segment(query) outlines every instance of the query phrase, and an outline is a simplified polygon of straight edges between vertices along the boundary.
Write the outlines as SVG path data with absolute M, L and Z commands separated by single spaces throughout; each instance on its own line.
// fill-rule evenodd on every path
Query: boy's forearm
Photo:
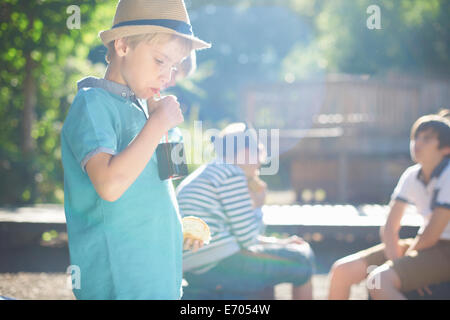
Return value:
M 382 237 L 382 241 L 388 246 L 390 246 L 398 243 L 399 235 L 400 225 L 397 221 L 393 221 L 389 218 L 382 230 L 383 234 Z
M 386 257 L 390 260 L 394 259 L 398 257 L 398 253 L 397 250 L 399 238 L 398 231 L 397 232 L 393 230 L 385 228 L 383 236 L 383 242 L 385 245 L 385 253 Z
M 403 215 L 405 204 L 397 201 L 394 201 L 391 205 L 390 213 L 389 214 L 385 225 L 382 229 L 382 240 L 385 245 L 385 253 L 388 259 L 393 259 L 397 258 L 399 254 L 398 249 L 399 233 L 401 226 L 401 219 Z
M 128 146 L 128 147 L 118 154 L 112 157 L 108 166 L 108 175 L 110 178 L 110 186 L 109 188 L 111 197 L 114 199 L 118 199 L 132 184 L 142 172 L 151 158 L 161 138 L 166 132 L 160 121 L 156 118 L 152 117 L 147 122 L 141 131 L 136 137 Z
M 382 230 L 383 234 L 382 238 L 384 243 L 389 242 L 391 242 L 398 238 L 398 236 L 401 226 L 396 223 L 395 224 L 395 225 L 390 223 L 390 221 L 387 221 Z
M 438 207 L 433 210 L 430 220 L 427 225 L 424 229 L 422 234 L 418 235 L 415 240 L 411 246 L 408 250 L 408 252 L 415 250 L 422 250 L 434 246 L 439 240 L 442 233 L 447 225 L 450 221 L 450 210 L 445 208 Z
M 424 232 L 423 234 L 419 235 L 416 236 L 413 242 L 404 255 L 408 255 L 410 252 L 415 251 L 423 250 L 431 247 L 435 245 L 439 239 L 429 234 Z

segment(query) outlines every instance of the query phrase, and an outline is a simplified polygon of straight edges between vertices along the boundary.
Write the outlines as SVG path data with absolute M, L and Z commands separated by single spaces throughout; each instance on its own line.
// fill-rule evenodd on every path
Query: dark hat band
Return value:
M 141 19 L 139 20 L 133 20 L 121 22 L 114 25 L 112 29 L 125 26 L 136 26 L 149 25 L 160 26 L 165 27 L 186 35 L 193 35 L 192 26 L 184 21 L 168 19 Z

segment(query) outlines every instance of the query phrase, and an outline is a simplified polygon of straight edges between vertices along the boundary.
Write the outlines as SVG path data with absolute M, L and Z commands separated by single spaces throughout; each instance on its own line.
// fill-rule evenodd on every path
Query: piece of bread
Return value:
M 208 244 L 211 238 L 209 226 L 201 219 L 197 217 L 193 216 L 187 216 L 182 218 L 183 232 L 183 239 L 190 238 L 197 240 L 201 240 L 204 244 Z

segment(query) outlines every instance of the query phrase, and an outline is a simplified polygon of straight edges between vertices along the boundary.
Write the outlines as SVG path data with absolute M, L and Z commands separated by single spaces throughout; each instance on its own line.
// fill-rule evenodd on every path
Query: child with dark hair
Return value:
M 347 299 L 352 285 L 358 283 L 367 278 L 368 283 L 372 284 L 369 289 L 371 297 L 375 299 L 406 299 L 402 292 L 417 290 L 423 295 L 422 289 L 429 290 L 427 286 L 433 284 L 450 281 L 450 167 L 449 163 L 450 147 L 450 129 L 449 120 L 440 115 L 427 115 L 418 119 L 412 127 L 410 149 L 412 160 L 418 163 L 406 169 L 402 175 L 391 197 L 390 210 L 386 223 L 380 230 L 381 244 L 340 259 L 333 264 L 330 274 L 330 280 L 329 299 Z M 424 222 L 414 239 L 399 239 L 400 223 L 406 208 L 410 204 L 415 205 L 419 214 L 423 216 Z M 374 270 L 370 272 L 373 266 Z

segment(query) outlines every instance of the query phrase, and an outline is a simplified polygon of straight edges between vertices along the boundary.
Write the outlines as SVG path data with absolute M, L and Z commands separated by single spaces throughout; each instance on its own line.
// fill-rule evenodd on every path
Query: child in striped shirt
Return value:
M 295 236 L 284 240 L 262 236 L 263 228 L 261 208 L 264 203 L 265 191 L 265 184 L 260 182 L 260 190 L 253 192 L 249 190 L 249 182 L 257 180 L 258 170 L 264 149 L 258 144 L 254 130 L 246 130 L 244 123 L 234 123 L 225 128 L 215 140 L 217 159 L 199 168 L 186 178 L 177 189 L 177 195 L 181 216 L 193 215 L 202 219 L 210 226 L 212 241 L 195 252 L 185 252 L 183 256 L 183 267 L 184 275 L 190 286 L 213 291 L 219 289 L 224 291 L 244 294 L 260 291 L 280 283 L 289 282 L 293 284 L 293 299 L 312 299 L 311 279 L 314 268 L 314 255 L 309 245 L 300 238 Z M 251 157 L 259 159 L 252 163 Z M 230 157 L 229 150 L 235 151 Z M 256 158 L 254 152 L 259 153 Z

